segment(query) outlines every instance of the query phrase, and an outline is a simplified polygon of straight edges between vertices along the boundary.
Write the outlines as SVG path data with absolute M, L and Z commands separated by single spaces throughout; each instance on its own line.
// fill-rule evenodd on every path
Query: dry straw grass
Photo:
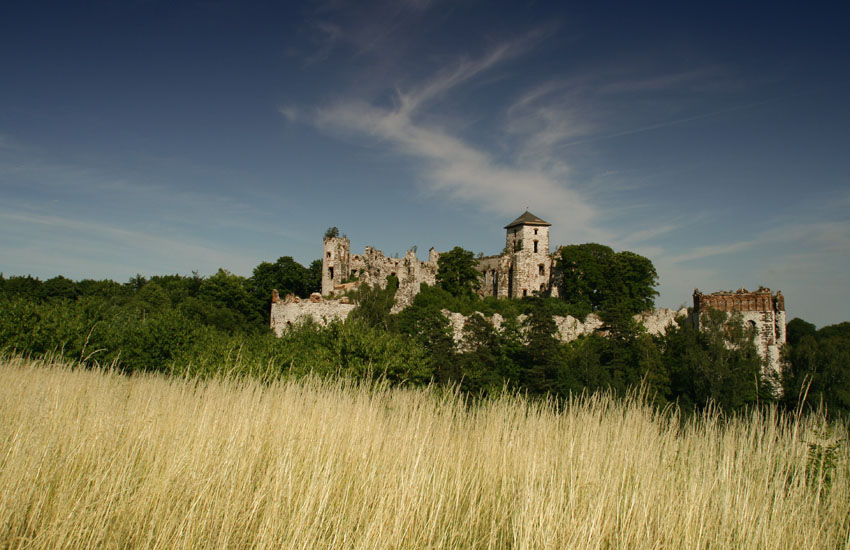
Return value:
M 373 388 L 312 380 L 264 385 L 248 381 L 193 382 L 147 375 L 131 377 L 11 358 L 0 367 L 0 547 L 9 548 L 569 548 L 848 548 L 848 460 L 846 450 L 837 455 L 828 489 L 806 473 L 810 444 L 827 445 L 847 435 L 840 427 L 828 433 L 817 417 L 797 421 L 774 412 L 723 422 L 711 415 L 694 422 L 678 422 L 634 400 L 618 402 L 602 397 L 578 401 L 559 414 L 552 406 L 509 396 L 470 409 L 455 395 L 441 396 L 435 391 Z

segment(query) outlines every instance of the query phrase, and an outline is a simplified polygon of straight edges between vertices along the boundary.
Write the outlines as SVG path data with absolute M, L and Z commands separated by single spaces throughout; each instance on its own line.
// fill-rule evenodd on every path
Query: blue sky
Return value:
M 821 326 L 850 319 L 850 105 L 850 63 L 847 15 L 837 3 L 571 3 L 411 0 L 348 2 L 332 1 L 299 3 L 130 1 L 73 3 L 26 2 L 3 7 L 0 32 L 0 272 L 125 281 L 135 274 L 213 273 L 219 266 L 246 276 L 259 263 L 289 254 L 305 265 L 321 255 L 321 236 L 328 226 L 339 226 L 357 251 L 370 244 L 390 255 L 416 245 L 422 258 L 431 246 L 443 251 L 457 245 L 490 255 L 504 247 L 504 226 L 526 209 L 552 223 L 552 244 L 598 242 L 647 255 L 660 271 L 660 307 L 689 304 L 692 290 L 712 291 L 764 285 L 784 291 L 788 313 Z

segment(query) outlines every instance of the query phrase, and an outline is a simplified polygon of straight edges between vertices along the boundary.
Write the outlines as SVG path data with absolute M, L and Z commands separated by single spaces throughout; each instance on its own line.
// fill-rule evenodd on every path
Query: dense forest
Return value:
M 789 322 L 782 374 L 776 380 L 765 379 L 750 328 L 721 312 L 708 312 L 701 332 L 685 321 L 662 336 L 649 336 L 631 315 L 653 306 L 657 276 L 651 261 L 631 252 L 616 252 L 600 244 L 564 246 L 558 259 L 567 274 L 558 282 L 563 298 L 481 299 L 475 292 L 477 277 L 473 253 L 457 248 L 441 256 L 436 286 L 423 285 L 412 306 L 395 315 L 390 313 L 398 281 L 389 280 L 385 289 L 362 286 L 349 297 L 358 305 L 347 321 L 326 326 L 307 323 L 276 339 L 269 328 L 271 289 L 304 297 L 321 289 L 321 259 L 305 267 L 287 256 L 258 265 L 247 279 L 222 269 L 210 276 L 190 275 L 137 276 L 122 284 L 109 280 L 72 280 L 59 276 L 44 281 L 28 276 L 0 276 L 0 348 L 7 353 L 36 355 L 55 354 L 87 364 L 111 365 L 126 372 L 159 371 L 188 376 L 247 375 L 270 379 L 307 373 L 381 379 L 393 384 L 422 385 L 431 383 L 455 385 L 470 396 L 485 397 L 507 390 L 560 397 L 609 389 L 620 396 L 640 385 L 659 407 L 674 403 L 688 413 L 712 405 L 732 412 L 775 400 L 773 388 L 782 387 L 781 404 L 790 409 L 824 407 L 834 418 L 850 415 L 850 322 L 820 328 L 797 318 Z M 568 343 L 558 341 L 553 315 L 585 316 L 594 311 L 604 322 L 603 331 Z M 499 332 L 479 314 L 471 317 L 464 330 L 464 345 L 456 346 L 442 308 L 465 313 L 501 314 L 506 320 Z

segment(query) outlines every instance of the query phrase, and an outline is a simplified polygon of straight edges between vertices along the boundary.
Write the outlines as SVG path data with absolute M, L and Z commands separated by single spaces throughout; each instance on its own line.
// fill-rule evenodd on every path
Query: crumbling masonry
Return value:
M 558 294 L 552 278 L 553 255 L 549 252 L 549 228 L 551 224 L 526 211 L 523 215 L 506 226 L 506 245 L 503 254 L 479 258 L 477 267 L 482 276 L 479 292 L 482 296 L 511 297 L 523 297 L 535 294 Z M 385 287 L 388 276 L 395 275 L 399 281 L 396 306 L 399 311 L 410 304 L 419 290 L 421 283 L 435 284 L 439 253 L 430 248 L 428 261 L 420 262 L 412 249 L 402 259 L 385 257 L 382 252 L 367 246 L 363 255 L 351 255 L 348 237 L 326 237 L 324 241 L 323 260 L 322 294 L 326 296 L 344 292 L 347 284 L 354 282 Z
M 776 375 L 780 364 L 781 349 L 786 344 L 786 319 L 784 298 L 780 290 L 774 295 L 769 288 L 761 287 L 753 293 L 742 288 L 734 292 L 717 292 L 705 295 L 695 288 L 693 296 L 693 319 L 698 325 L 702 314 L 709 308 L 730 313 L 739 313 L 745 323 L 755 331 L 755 341 L 758 353 L 765 362 L 768 370 Z
M 409 250 L 403 258 L 386 257 L 380 250 L 367 246 L 362 255 L 351 254 L 349 238 L 334 236 L 324 238 L 323 247 L 322 295 L 313 295 L 308 301 L 291 297 L 281 300 L 275 296 L 271 310 L 271 325 L 278 335 L 295 323 L 308 317 L 323 325 L 335 319 L 345 319 L 354 306 L 345 299 L 333 299 L 363 283 L 384 288 L 390 275 L 397 277 L 399 284 L 393 313 L 411 304 L 422 283 L 435 285 L 440 253 L 431 248 L 427 261 L 419 261 L 414 250 Z M 558 296 L 556 259 L 559 252 L 550 253 L 549 230 L 551 224 L 527 211 L 506 226 L 506 243 L 502 254 L 478 258 L 477 268 L 481 275 L 479 294 L 485 296 L 520 298 L 536 294 Z M 781 348 L 785 343 L 785 322 L 784 299 L 779 291 L 774 296 L 769 289 L 761 288 L 756 291 L 719 292 L 711 294 L 694 293 L 694 307 L 689 319 L 698 326 L 701 313 L 710 307 L 729 313 L 740 312 L 746 322 L 756 330 L 758 351 L 770 370 L 776 371 L 779 365 Z M 635 317 L 652 333 L 661 335 L 674 320 L 687 311 L 658 310 Z M 559 330 L 562 339 L 570 340 L 601 326 L 601 322 L 591 316 L 584 322 L 565 317 Z M 449 315 L 458 339 L 465 320 Z

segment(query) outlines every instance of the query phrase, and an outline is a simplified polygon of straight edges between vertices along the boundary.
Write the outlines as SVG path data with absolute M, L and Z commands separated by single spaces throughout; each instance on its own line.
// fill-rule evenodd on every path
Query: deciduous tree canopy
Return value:
M 474 253 L 459 247 L 455 247 L 450 251 L 440 254 L 438 261 L 438 272 L 436 278 L 438 284 L 445 290 L 455 297 L 473 296 L 478 288 L 480 275 L 476 268 L 476 262 Z
M 559 264 L 562 274 L 560 293 L 563 298 L 569 302 L 586 306 L 593 311 L 610 311 L 615 310 L 632 315 L 654 307 L 654 297 L 659 294 L 654 288 L 658 282 L 658 277 L 655 267 L 649 259 L 632 252 L 626 251 L 615 253 L 610 247 L 594 243 L 564 246 L 561 250 Z

